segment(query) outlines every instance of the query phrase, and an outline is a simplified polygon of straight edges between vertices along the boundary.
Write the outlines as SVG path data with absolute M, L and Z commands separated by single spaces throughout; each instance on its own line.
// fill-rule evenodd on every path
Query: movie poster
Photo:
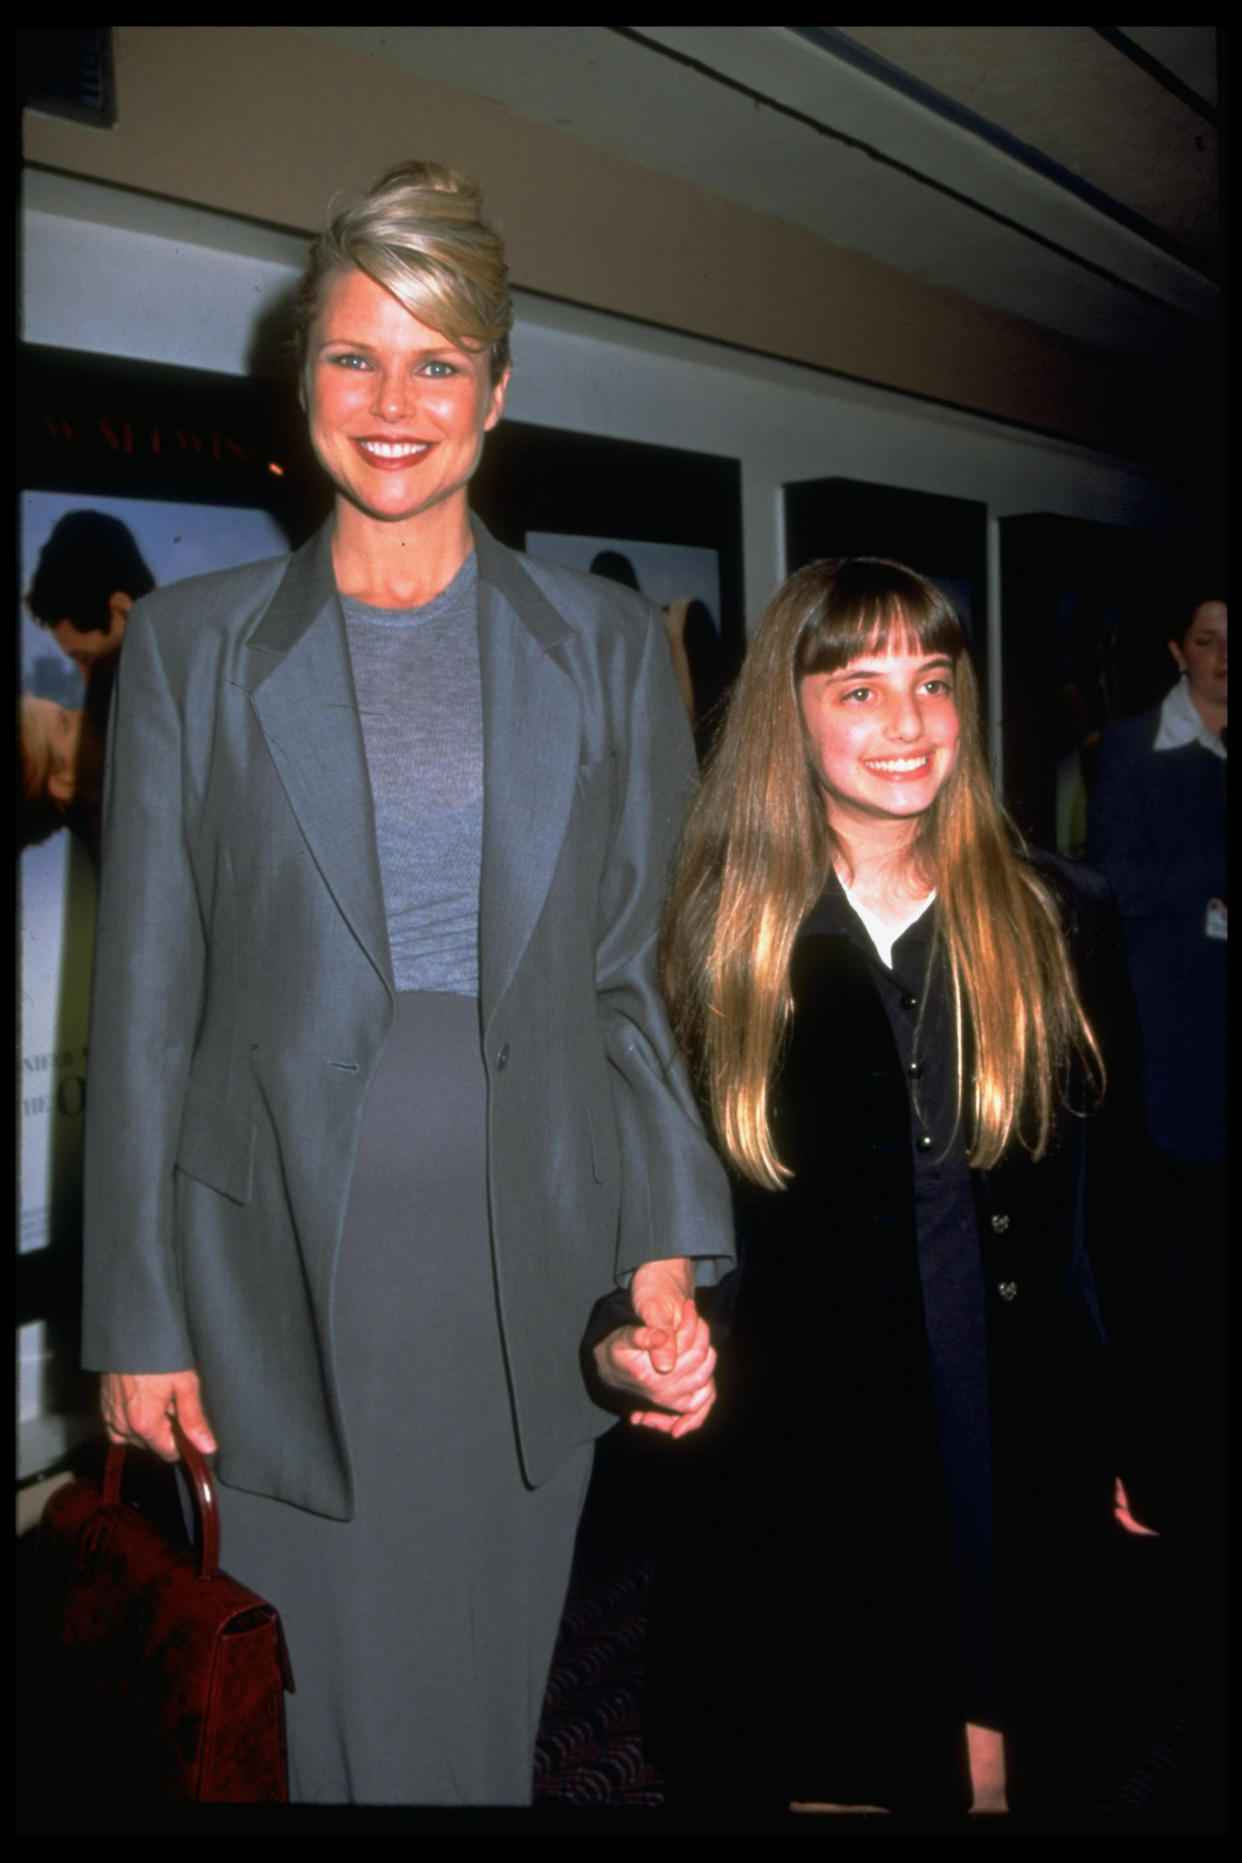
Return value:
M 124 590 L 104 586 L 121 579 L 155 586 L 282 553 L 288 546 L 284 530 L 267 510 L 29 491 L 20 502 L 19 735 L 19 1254 L 42 1252 L 72 1274 L 80 1248 L 83 1116 L 89 1090 L 88 1025 L 98 857 L 98 824 L 111 649 L 123 635 Z M 19 1474 L 39 1466 L 63 1447 L 67 1420 L 57 1414 L 61 1397 L 49 1373 L 53 1357 L 76 1356 L 76 1344 L 49 1337 L 48 1321 L 29 1317 L 19 1328 Z M 43 607 L 79 607 L 79 614 L 46 614 L 40 626 L 27 605 L 33 587 Z

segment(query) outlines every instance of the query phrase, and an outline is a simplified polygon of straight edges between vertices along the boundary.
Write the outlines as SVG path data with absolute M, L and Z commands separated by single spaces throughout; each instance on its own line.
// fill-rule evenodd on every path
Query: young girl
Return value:
M 663 941 L 666 996 L 737 1185 L 740 1264 L 715 1305 L 722 1350 L 718 1411 L 704 1430 L 684 1530 L 698 1552 L 694 1619 L 653 1663 L 653 1725 L 671 1796 L 789 1807 L 983 1811 L 1092 1802 L 1118 1730 L 1128 1659 L 1143 1659 L 1116 1580 L 1120 1549 L 1166 1506 L 1157 1439 L 1171 1428 L 1158 1330 L 1160 1239 L 1152 1231 L 1122 948 L 1102 884 L 1091 874 L 1025 850 L 994 797 L 984 760 L 973 677 L 957 616 L 937 589 L 895 562 L 862 558 L 814 563 L 789 579 L 763 616 L 687 831 Z

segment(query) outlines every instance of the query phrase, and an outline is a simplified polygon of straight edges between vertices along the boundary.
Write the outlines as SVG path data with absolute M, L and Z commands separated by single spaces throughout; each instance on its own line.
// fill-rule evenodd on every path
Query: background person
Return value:
M 1227 605 L 1223 599 L 1197 601 L 1167 648 L 1181 676 L 1158 708 L 1112 725 L 1103 736 L 1090 810 L 1089 856 L 1109 877 L 1120 905 L 1143 1038 L 1143 1077 L 1148 1120 L 1160 1154 L 1168 1220 L 1184 1281 L 1195 1403 L 1189 1451 L 1196 1474 L 1192 1487 L 1208 1577 L 1197 1582 L 1204 1618 L 1193 1639 L 1204 1652 L 1218 1647 L 1224 1585 L 1227 1397 L 1227 884 Z
M 655 1747 L 673 1798 L 784 1809 L 888 1809 L 924 1813 L 1091 1804 L 1120 1731 L 1130 1680 L 1151 1654 L 1124 1603 L 1118 1562 L 1138 1521 L 1162 1520 L 1174 1494 L 1164 1449 L 1171 1369 L 1160 1348 L 1161 1233 L 1152 1227 L 1120 931 L 1097 876 L 1024 849 L 995 802 L 984 759 L 973 676 L 956 614 L 935 587 L 895 562 L 843 558 L 803 568 L 773 598 L 754 638 L 685 837 L 663 948 L 667 996 L 737 1183 L 739 1268 L 719 1289 L 720 1399 L 696 1446 L 681 1540 L 659 1586 L 671 1614 L 658 1638 L 652 1688 Z M 679 1573 L 692 1544 L 713 1549 L 688 1626 L 675 1609 Z
M 467 485 L 505 401 L 512 313 L 500 240 L 481 220 L 476 186 L 433 163 L 408 163 L 340 213 L 314 246 L 301 297 L 302 396 L 317 457 L 336 489 L 333 519 L 298 554 L 161 590 L 130 613 L 112 733 L 91 1046 L 84 1352 L 102 1380 L 109 1434 L 173 1455 L 170 1412 L 219 1464 L 225 1563 L 281 1610 L 298 1689 L 289 1700 L 291 1795 L 302 1801 L 505 1805 L 529 1799 L 535 1734 L 595 1438 L 609 1421 L 584 1387 L 578 1350 L 595 1299 L 628 1282 L 634 1316 L 595 1346 L 596 1369 L 649 1427 L 685 1435 L 711 1407 L 713 1354 L 693 1304 L 694 1274 L 730 1252 L 727 1189 L 672 1058 L 653 965 L 670 842 L 694 764 L 657 612 L 629 592 L 501 549 L 468 514 Z
M 1196 603 L 1185 627 L 1167 645 L 1181 676 L 1157 709 L 1111 726 L 1104 735 L 1091 801 L 1089 856 L 1109 877 L 1121 908 L 1144 1038 L 1146 1098 L 1150 1127 L 1164 1157 L 1189 1163 L 1223 1163 L 1225 1152 L 1225 1002 L 1227 947 L 1227 606 L 1223 600 Z
M 57 521 L 40 552 L 26 602 L 34 619 L 46 628 L 63 652 L 75 663 L 88 687 L 89 701 L 100 724 L 104 723 L 128 615 L 134 602 L 154 588 L 155 582 L 128 527 L 111 515 L 88 509 L 67 513 Z
M 26 599 L 30 612 L 77 668 L 85 685 L 83 705 L 66 707 L 37 694 L 22 694 L 19 707 L 18 736 L 20 801 L 19 832 L 22 846 L 42 842 L 67 822 L 76 827 L 93 852 L 98 850 L 105 738 L 112 688 L 128 615 L 134 601 L 154 588 L 154 579 L 126 525 L 109 515 L 88 509 L 67 513 L 56 522 L 41 549 Z

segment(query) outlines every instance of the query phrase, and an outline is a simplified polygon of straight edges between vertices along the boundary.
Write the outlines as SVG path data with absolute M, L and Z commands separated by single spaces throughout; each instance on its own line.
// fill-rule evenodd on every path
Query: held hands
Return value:
M 600 1381 L 614 1390 L 631 1393 L 656 1407 L 631 1410 L 629 1421 L 679 1438 L 701 1427 L 715 1400 L 714 1370 L 716 1359 L 705 1321 L 696 1313 L 691 1266 L 685 1258 L 643 1264 L 635 1274 L 629 1293 L 640 1324 L 617 1328 L 593 1348 Z
M 205 1454 L 212 1454 L 218 1446 L 202 1410 L 198 1376 L 192 1371 L 173 1373 L 139 1374 L 104 1373 L 101 1380 L 101 1409 L 111 1442 L 150 1448 L 168 1461 L 178 1461 L 170 1420 L 175 1414 L 186 1436 Z

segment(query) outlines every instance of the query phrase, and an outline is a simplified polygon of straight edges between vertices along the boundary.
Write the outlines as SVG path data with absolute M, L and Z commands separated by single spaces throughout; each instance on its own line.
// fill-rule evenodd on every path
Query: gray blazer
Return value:
M 110 734 L 90 1051 L 83 1343 L 85 1365 L 126 1373 L 198 1369 L 225 1481 L 343 1519 L 353 1513 L 352 1472 L 332 1356 L 332 1286 L 364 1102 L 393 1021 L 394 994 L 365 757 L 327 528 L 295 555 L 166 587 L 137 603 L 129 618 Z M 672 843 L 694 765 L 658 613 L 630 591 L 507 551 L 476 524 L 485 783 L 480 932 L 480 1024 L 487 1075 L 489 1182 L 498 1300 L 525 1474 L 535 1484 L 610 1423 L 584 1389 L 578 1346 L 593 1303 L 645 1259 L 689 1254 L 711 1280 L 732 1254 L 728 1191 L 672 1055 L 654 976 L 654 941 Z

